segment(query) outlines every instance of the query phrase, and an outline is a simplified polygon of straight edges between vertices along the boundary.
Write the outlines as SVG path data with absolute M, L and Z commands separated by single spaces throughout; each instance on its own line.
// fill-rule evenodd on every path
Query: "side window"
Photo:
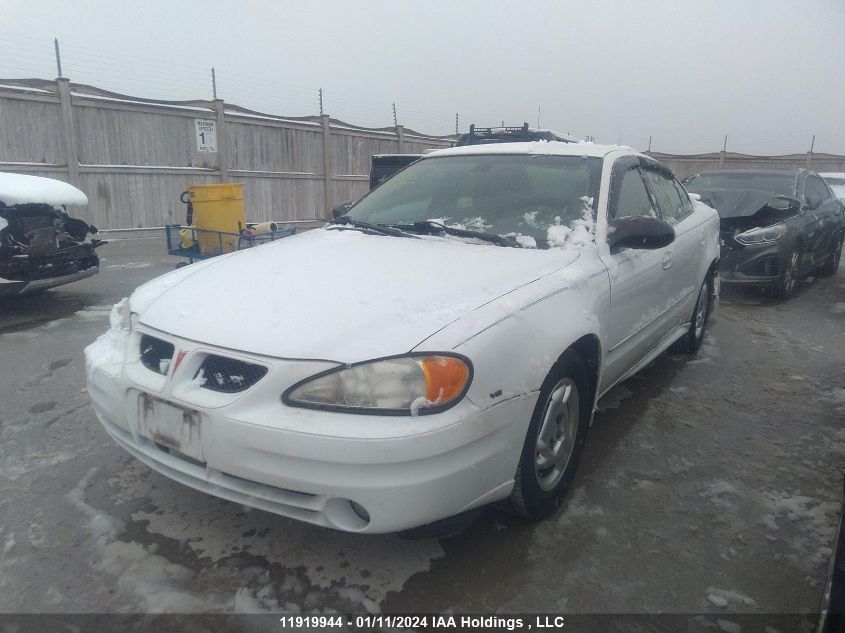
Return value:
M 819 201 L 819 203 L 826 201 L 831 195 L 826 185 L 819 177 L 812 175 L 808 175 L 805 182 L 804 195 L 806 199 L 812 197 Z
M 654 209 L 638 168 L 634 167 L 624 173 L 616 201 L 613 207 L 611 217 L 643 216 L 658 217 Z
M 674 179 L 658 171 L 646 168 L 644 172 L 645 179 L 654 195 L 663 219 L 670 224 L 675 224 L 686 216 L 688 212 L 683 202 L 683 198 L 689 199 L 685 194 L 682 198 L 676 185 Z
M 684 187 L 679 183 L 677 179 L 673 179 L 673 183 L 681 199 L 682 205 L 684 209 L 684 215 L 691 214 L 693 210 L 693 206 L 688 193 Z

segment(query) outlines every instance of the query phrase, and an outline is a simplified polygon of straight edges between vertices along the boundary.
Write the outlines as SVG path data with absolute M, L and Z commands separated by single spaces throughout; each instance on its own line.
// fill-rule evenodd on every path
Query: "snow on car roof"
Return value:
M 88 198 L 84 193 L 75 187 L 65 182 L 50 178 L 12 173 L 0 172 L 0 202 L 8 206 L 23 204 L 71 205 L 84 206 L 88 204 Z
M 426 155 L 424 159 L 446 156 L 478 154 L 515 154 L 572 156 L 603 157 L 612 152 L 618 151 L 635 152 L 632 148 L 626 146 L 612 145 L 601 145 L 590 142 L 581 142 L 536 141 L 532 142 L 498 143 L 472 145 L 442 149 Z

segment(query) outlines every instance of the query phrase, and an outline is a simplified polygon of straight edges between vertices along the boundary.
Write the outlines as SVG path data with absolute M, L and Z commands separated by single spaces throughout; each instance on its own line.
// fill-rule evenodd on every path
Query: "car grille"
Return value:
M 225 393 L 234 393 L 246 390 L 255 384 L 267 373 L 268 369 L 262 366 L 216 355 L 210 355 L 205 358 L 196 375 L 195 380 L 202 373 L 202 387 L 213 391 Z
M 173 356 L 175 349 L 174 345 L 160 339 L 144 334 L 140 340 L 140 358 L 143 365 L 154 372 L 164 375 L 168 373 L 170 362 Z
M 778 260 L 776 256 L 771 256 L 755 262 L 751 265 L 744 267 L 744 272 L 751 276 L 774 276 L 779 274 Z

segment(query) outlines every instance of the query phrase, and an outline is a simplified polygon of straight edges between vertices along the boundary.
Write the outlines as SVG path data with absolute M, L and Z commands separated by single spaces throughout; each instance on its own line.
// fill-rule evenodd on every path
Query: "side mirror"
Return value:
M 688 194 L 691 199 L 695 201 L 701 201 L 702 199 L 701 195 L 697 193 L 689 192 Z
M 353 205 L 353 201 L 346 201 L 332 208 L 332 216 L 334 220 L 345 215 L 348 211 Z
M 627 216 L 610 220 L 608 224 L 608 232 L 607 239 L 611 252 L 615 252 L 623 248 L 640 249 L 656 249 L 666 247 L 675 240 L 675 232 L 672 226 L 666 222 L 657 218 L 642 216 Z

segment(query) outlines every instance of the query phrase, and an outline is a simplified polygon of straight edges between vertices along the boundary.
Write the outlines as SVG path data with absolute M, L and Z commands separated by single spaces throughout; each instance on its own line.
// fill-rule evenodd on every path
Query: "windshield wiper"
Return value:
M 366 233 L 387 235 L 399 237 L 407 237 L 417 239 L 417 237 L 408 233 L 393 225 L 377 224 L 372 224 L 354 219 L 348 216 L 342 216 L 330 221 L 330 224 L 352 227 L 360 229 Z
M 460 229 L 453 227 L 449 227 L 441 223 L 432 220 L 416 221 L 411 224 L 390 224 L 385 226 L 404 231 L 420 233 L 431 235 L 445 234 L 460 237 L 473 238 L 506 247 L 514 247 L 521 248 L 521 246 L 515 239 L 506 237 L 499 235 L 466 229 Z

